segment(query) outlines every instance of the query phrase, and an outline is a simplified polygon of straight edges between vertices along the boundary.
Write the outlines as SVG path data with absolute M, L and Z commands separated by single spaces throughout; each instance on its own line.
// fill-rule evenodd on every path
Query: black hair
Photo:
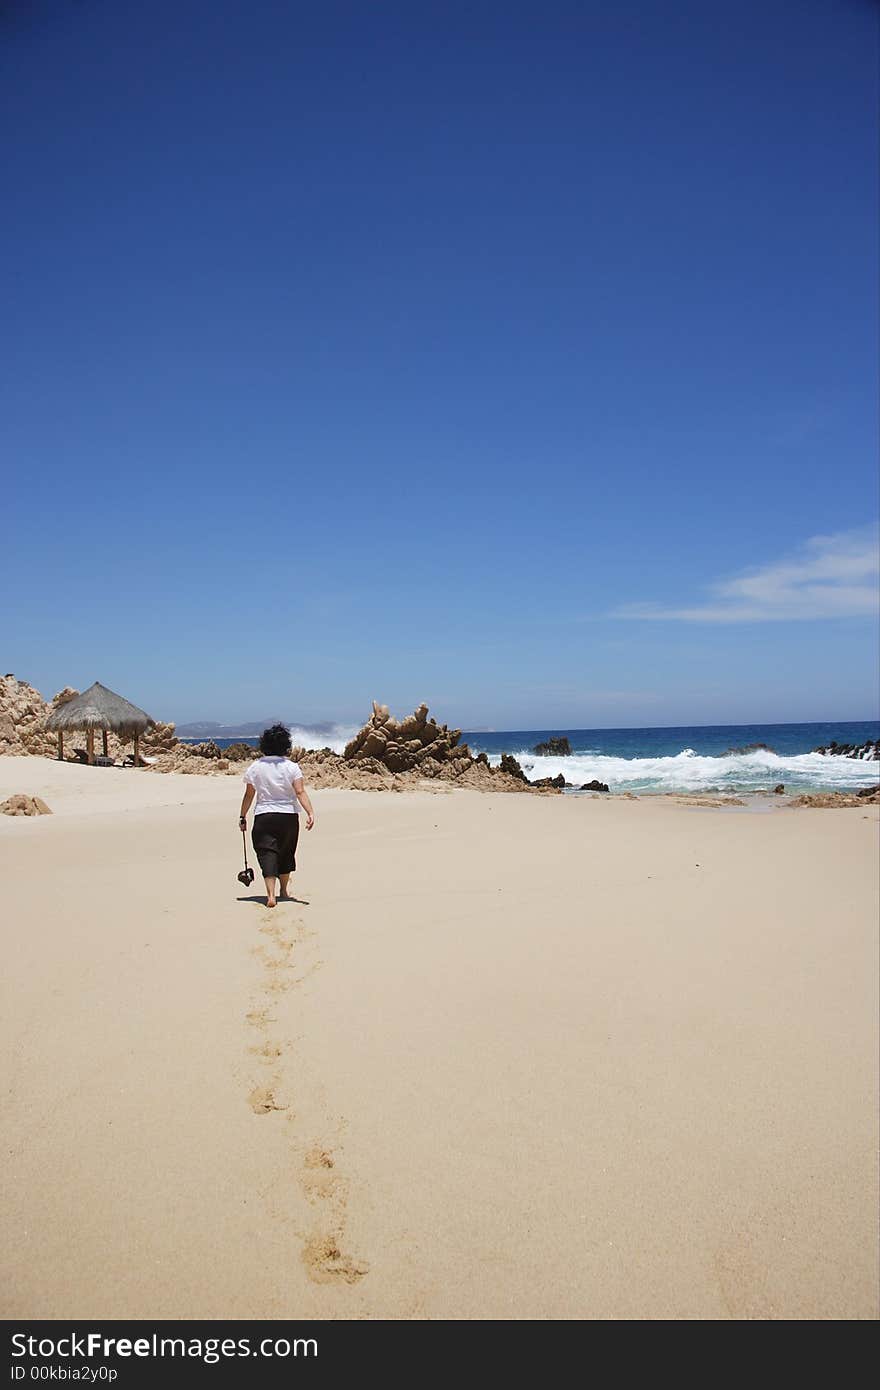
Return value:
M 263 731 L 259 743 L 260 752 L 264 756 L 285 756 L 291 752 L 291 742 L 290 731 L 285 725 L 278 723 Z

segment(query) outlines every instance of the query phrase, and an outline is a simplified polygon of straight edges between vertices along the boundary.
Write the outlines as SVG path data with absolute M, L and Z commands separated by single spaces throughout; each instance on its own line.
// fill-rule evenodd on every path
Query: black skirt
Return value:
M 252 835 L 252 843 L 264 877 L 272 877 L 293 872 L 296 867 L 295 853 L 299 834 L 299 815 L 279 812 L 264 812 L 254 816 Z

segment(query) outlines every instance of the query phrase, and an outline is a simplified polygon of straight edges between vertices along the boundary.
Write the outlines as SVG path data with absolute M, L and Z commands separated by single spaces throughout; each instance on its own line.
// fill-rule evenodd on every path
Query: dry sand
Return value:
M 36 792 L 55 810 L 53 817 L 0 820 L 5 961 L 2 1033 L 5 1063 L 2 1316 L 39 1318 L 874 1318 L 877 1313 L 877 810 L 700 810 L 662 802 L 490 795 L 318 792 L 318 828 L 303 840 L 296 901 L 271 911 L 236 883 L 238 782 L 0 759 L 0 794 Z

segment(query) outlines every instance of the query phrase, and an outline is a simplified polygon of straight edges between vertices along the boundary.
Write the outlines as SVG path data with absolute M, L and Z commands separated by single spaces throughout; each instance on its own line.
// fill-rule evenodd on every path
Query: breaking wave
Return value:
M 325 724 L 312 726 L 290 726 L 290 734 L 293 747 L 309 750 L 328 748 L 341 755 L 346 745 L 358 730 L 358 725 Z
M 562 774 L 575 788 L 595 779 L 608 784 L 610 790 L 649 791 L 755 791 L 783 783 L 788 791 L 813 789 L 846 790 L 875 784 L 880 776 L 880 763 L 811 753 L 783 755 L 764 750 L 718 756 L 700 755 L 689 747 L 672 756 L 633 758 L 629 759 L 588 750 L 567 756 L 537 756 L 529 748 L 516 751 L 514 755 L 530 780 Z M 500 754 L 489 753 L 489 761 L 495 766 L 500 760 Z

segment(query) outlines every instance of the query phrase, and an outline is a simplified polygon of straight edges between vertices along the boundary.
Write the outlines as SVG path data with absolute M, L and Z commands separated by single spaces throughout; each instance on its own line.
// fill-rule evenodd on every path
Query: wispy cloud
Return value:
M 630 604 L 617 609 L 611 616 L 628 619 L 644 619 L 721 623 L 827 619 L 875 615 L 880 609 L 880 549 L 877 532 L 864 529 L 811 538 L 794 557 L 773 562 L 709 586 L 706 599 L 691 606 L 667 607 L 654 603 Z

